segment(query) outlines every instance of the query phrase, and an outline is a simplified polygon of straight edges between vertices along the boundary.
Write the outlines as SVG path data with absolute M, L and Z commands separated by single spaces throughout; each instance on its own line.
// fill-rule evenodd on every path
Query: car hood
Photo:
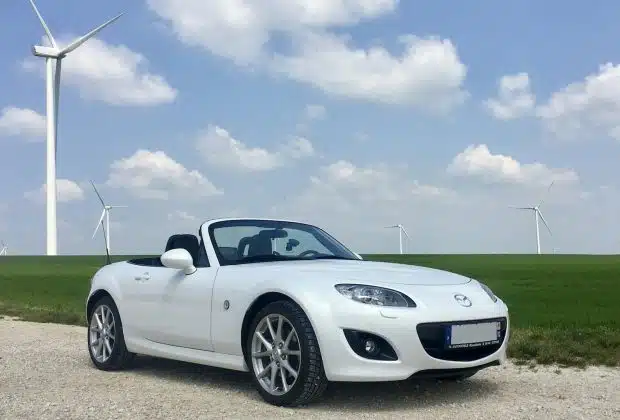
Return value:
M 264 262 L 260 263 L 243 265 L 247 268 L 255 270 L 259 267 L 286 275 L 308 277 L 317 280 L 357 283 L 373 283 L 411 285 L 456 285 L 468 283 L 472 280 L 465 276 L 450 272 L 426 267 L 404 264 L 356 260 L 310 260 L 308 261 Z

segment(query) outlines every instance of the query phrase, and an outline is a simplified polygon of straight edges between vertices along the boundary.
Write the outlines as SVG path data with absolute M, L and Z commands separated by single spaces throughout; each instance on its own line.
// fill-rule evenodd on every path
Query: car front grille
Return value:
M 420 340 L 425 351 L 432 357 L 443 360 L 454 361 L 474 361 L 488 356 L 499 350 L 506 338 L 507 320 L 505 317 L 498 318 L 480 319 L 468 321 L 452 321 L 418 324 L 416 328 Z M 496 322 L 500 321 L 500 332 L 499 343 L 486 345 L 477 347 L 449 349 L 445 345 L 445 331 L 450 325 L 463 324 L 468 324 L 484 322 Z

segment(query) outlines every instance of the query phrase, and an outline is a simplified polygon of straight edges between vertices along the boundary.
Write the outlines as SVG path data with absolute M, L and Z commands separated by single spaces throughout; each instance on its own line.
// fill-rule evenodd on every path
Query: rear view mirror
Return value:
M 297 240 L 292 238 L 290 239 L 289 239 L 286 245 L 286 249 L 287 251 L 291 251 L 293 248 L 297 246 L 301 243 Z
M 196 267 L 193 264 L 193 259 L 190 253 L 186 249 L 182 248 L 176 248 L 165 252 L 160 258 L 161 262 L 165 267 L 183 270 L 186 275 L 192 274 L 196 271 Z

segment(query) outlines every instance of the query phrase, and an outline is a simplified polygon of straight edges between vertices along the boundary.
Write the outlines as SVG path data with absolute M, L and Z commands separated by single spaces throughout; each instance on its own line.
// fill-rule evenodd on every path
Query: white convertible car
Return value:
M 291 406 L 307 403 L 321 396 L 329 381 L 393 381 L 425 376 L 459 379 L 469 377 L 481 369 L 504 363 L 509 332 L 508 308 L 487 286 L 471 278 L 440 270 L 400 264 L 366 261 L 317 226 L 292 221 L 265 219 L 228 218 L 207 221 L 199 227 L 198 235 L 180 234 L 171 236 L 161 257 L 136 259 L 104 265 L 93 277 L 86 305 L 88 324 L 88 350 L 94 366 L 105 371 L 127 367 L 136 353 L 249 372 L 264 400 L 274 405 Z

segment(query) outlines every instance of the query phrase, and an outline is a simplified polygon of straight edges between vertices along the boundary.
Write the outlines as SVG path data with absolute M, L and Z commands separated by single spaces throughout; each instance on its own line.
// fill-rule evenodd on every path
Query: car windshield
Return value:
M 302 223 L 283 221 L 259 220 L 228 220 L 213 223 L 209 228 L 210 237 L 221 265 L 227 265 L 257 262 L 323 259 L 341 259 L 358 260 L 357 256 L 342 244 L 325 232 L 317 227 Z

